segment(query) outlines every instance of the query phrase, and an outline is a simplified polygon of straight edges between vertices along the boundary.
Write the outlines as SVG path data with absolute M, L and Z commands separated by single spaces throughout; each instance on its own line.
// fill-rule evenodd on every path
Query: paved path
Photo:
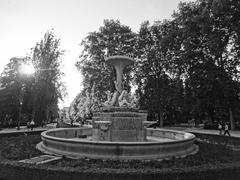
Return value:
M 19 132 L 28 132 L 32 131 L 25 126 L 21 126 L 20 129 L 20 130 L 15 129 L 17 128 L 4 128 L 0 130 L 0 134 L 14 133 Z M 33 131 L 42 131 L 54 128 L 56 124 L 48 124 L 47 126 L 43 127 L 37 127 L 33 128 L 32 132 Z
M 163 127 L 167 129 L 180 130 L 188 132 L 197 133 L 208 134 L 212 134 L 219 135 L 219 131 L 217 130 L 209 130 L 200 128 L 196 128 L 192 127 L 194 128 L 182 127 Z M 233 131 L 231 130 L 229 131 L 231 136 L 235 137 L 239 137 L 240 139 L 240 132 L 239 130 Z
M 208 130 L 200 128 L 196 128 L 180 127 L 165 127 L 163 128 L 169 129 L 178 130 L 195 133 L 210 134 L 220 135 L 218 130 Z M 22 126 L 21 125 L 20 130 L 18 130 L 15 128 L 7 128 L 0 130 L 0 134 L 12 133 L 19 132 L 27 132 L 32 131 L 26 128 L 28 127 L 24 126 Z M 54 128 L 56 127 L 56 123 L 54 124 L 49 124 L 45 127 L 44 128 L 40 127 L 33 128 L 33 131 L 42 131 Z M 230 129 L 230 132 L 231 136 L 240 138 L 240 131 L 231 131 Z

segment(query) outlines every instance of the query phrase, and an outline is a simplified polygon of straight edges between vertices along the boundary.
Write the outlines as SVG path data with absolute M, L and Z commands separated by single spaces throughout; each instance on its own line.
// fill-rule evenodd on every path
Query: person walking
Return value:
M 36 123 L 32 120 L 30 123 L 31 131 L 32 131 L 35 124 Z
M 219 135 L 222 135 L 222 132 L 223 128 L 221 122 L 219 122 L 218 125 Z
M 229 127 L 227 123 L 225 123 L 224 130 L 224 137 L 227 133 L 230 137 L 229 128 Z

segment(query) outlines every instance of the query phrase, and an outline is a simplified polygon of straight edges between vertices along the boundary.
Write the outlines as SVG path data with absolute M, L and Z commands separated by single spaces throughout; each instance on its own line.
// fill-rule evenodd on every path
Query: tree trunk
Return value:
M 232 108 L 229 108 L 229 114 L 230 122 L 231 130 L 235 130 L 235 125 L 233 113 Z
M 159 122 L 159 126 L 162 127 L 163 127 L 163 114 L 160 109 L 158 114 L 159 118 L 158 116 Z
M 49 119 L 49 107 L 47 105 L 46 110 L 46 119 L 43 120 L 42 124 L 45 125 L 46 125 Z
M 207 116 L 208 124 L 211 125 L 213 124 L 214 119 L 213 115 L 214 117 L 213 112 L 214 111 L 210 110 L 208 112 L 207 110 L 207 114 L 206 112 Z
M 45 122 L 48 122 L 49 118 L 50 106 L 51 105 L 47 105 L 46 108 L 46 117 Z
M 35 107 L 33 107 L 32 114 L 32 119 L 31 120 L 35 121 Z

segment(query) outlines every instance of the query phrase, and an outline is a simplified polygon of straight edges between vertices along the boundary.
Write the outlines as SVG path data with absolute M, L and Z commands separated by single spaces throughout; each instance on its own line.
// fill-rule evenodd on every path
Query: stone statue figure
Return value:
M 119 83 L 118 85 L 117 81 L 114 81 L 116 91 L 114 93 L 112 97 L 111 104 L 112 105 L 118 105 L 118 97 L 119 97 L 121 93 L 121 89 L 119 89 Z
M 106 101 L 102 104 L 105 106 L 111 106 L 112 95 L 113 94 L 109 91 L 106 92 L 107 96 L 107 101 Z
M 122 79 L 123 71 L 126 66 L 132 65 L 134 64 L 134 60 L 131 58 L 124 56 L 112 56 L 105 59 L 106 63 L 107 64 L 114 67 L 116 71 L 116 76 L 115 87 L 116 90 L 113 95 L 111 103 L 111 106 L 118 106 L 119 104 L 118 99 L 119 101 L 119 97 L 122 93 L 123 89 L 122 83 Z
M 128 94 L 126 90 L 123 90 L 121 94 L 118 99 L 119 105 L 121 107 L 125 107 L 123 106 L 128 107 L 130 106 L 130 104 L 127 99 L 128 98 Z

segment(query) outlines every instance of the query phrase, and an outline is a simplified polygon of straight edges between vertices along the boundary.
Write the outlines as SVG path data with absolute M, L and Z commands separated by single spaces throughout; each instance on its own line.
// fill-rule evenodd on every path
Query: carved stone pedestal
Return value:
M 133 141 L 137 142 L 142 141 L 146 141 L 146 127 L 144 123 L 147 119 L 147 113 L 139 112 L 123 111 L 119 111 L 119 109 L 126 109 L 124 108 L 119 108 L 115 111 L 111 112 L 102 112 L 94 113 L 93 118 L 93 137 L 92 137 L 94 140 L 103 141 L 129 142 Z

